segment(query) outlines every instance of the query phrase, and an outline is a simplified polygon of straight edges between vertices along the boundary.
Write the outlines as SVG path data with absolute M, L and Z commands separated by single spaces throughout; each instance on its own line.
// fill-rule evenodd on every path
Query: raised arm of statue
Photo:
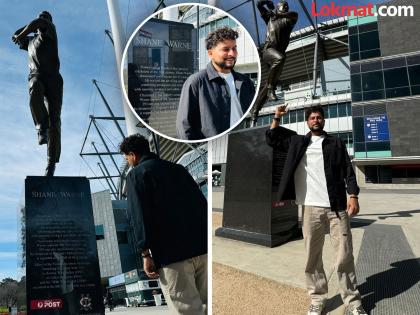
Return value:
M 29 34 L 32 33 L 36 32 L 38 29 L 43 27 L 47 22 L 42 18 L 37 18 L 29 23 L 29 24 L 15 32 L 15 33 L 12 38 L 13 43 L 17 43 L 20 41 Z M 19 33 L 17 32 L 20 31 Z
M 270 18 L 273 14 L 273 11 L 272 11 L 275 7 L 272 0 L 259 0 L 257 3 L 257 7 L 259 11 L 261 16 L 267 25 L 267 22 L 268 24 Z

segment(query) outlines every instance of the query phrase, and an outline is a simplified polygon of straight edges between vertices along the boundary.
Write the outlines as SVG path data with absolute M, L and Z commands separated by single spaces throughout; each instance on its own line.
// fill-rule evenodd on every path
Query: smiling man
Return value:
M 236 41 L 239 33 L 229 27 L 224 27 L 209 34 L 206 39 L 206 47 L 211 60 L 206 69 L 190 76 L 186 81 L 182 89 L 177 116 L 177 133 L 179 139 L 190 140 L 199 140 L 215 136 L 225 131 L 238 122 L 251 105 L 255 92 L 255 87 L 249 77 L 233 70 L 238 54 Z
M 347 315 L 360 315 L 367 314 L 362 307 L 360 294 L 357 287 L 349 217 L 356 215 L 359 211 L 358 195 L 359 191 L 354 171 L 345 146 L 342 140 L 327 133 L 323 130 L 325 125 L 324 112 L 321 106 L 310 107 L 306 111 L 306 121 L 310 132 L 304 136 L 300 135 L 283 136 L 282 128 L 278 126 L 281 119 L 287 112 L 286 105 L 277 108 L 270 128 L 266 134 L 267 143 L 274 148 L 281 151 L 288 152 L 281 181 L 279 187 L 279 197 L 284 200 L 295 200 L 303 209 L 303 223 L 302 227 L 306 252 L 306 263 L 305 272 L 307 290 L 312 300 L 307 315 L 321 315 L 324 308 L 328 293 L 328 281 L 323 267 L 322 254 L 325 235 L 325 231 L 329 231 L 331 242 L 336 254 L 335 267 L 339 283 L 341 296 L 347 308 Z

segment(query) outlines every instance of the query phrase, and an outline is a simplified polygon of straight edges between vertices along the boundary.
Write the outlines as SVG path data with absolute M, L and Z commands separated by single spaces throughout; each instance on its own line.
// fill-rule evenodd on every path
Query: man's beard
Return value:
M 317 132 L 322 132 L 324 127 L 322 126 L 324 125 L 318 124 L 318 127 L 312 126 L 308 129 L 310 129 L 310 131 Z
M 225 62 L 226 61 L 220 62 L 218 62 L 214 61 L 216 65 L 218 65 L 220 68 L 225 69 L 233 69 L 236 63 L 236 58 L 232 58 L 234 59 L 233 64 L 232 66 L 227 66 Z

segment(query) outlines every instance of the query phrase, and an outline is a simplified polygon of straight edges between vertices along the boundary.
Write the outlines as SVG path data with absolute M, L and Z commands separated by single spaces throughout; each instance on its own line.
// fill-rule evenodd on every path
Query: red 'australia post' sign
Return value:
M 31 310 L 54 309 L 59 309 L 63 308 L 63 300 L 61 299 L 45 299 L 43 300 L 31 300 L 30 304 Z

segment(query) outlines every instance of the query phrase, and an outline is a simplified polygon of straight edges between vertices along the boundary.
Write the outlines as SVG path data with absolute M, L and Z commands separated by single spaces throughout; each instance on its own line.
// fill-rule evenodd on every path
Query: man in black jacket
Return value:
M 336 261 L 335 265 L 341 291 L 341 295 L 350 315 L 359 315 L 366 314 L 362 307 L 360 294 L 357 288 L 349 218 L 359 212 L 358 196 L 359 190 L 354 171 L 349 158 L 345 144 L 339 138 L 331 136 L 323 130 L 325 123 L 323 110 L 320 105 L 306 109 L 306 119 L 310 132 L 306 135 L 292 135 L 291 131 L 286 132 L 279 124 L 282 116 L 287 113 L 286 105 L 277 108 L 270 128 L 266 134 L 268 144 L 274 148 L 288 152 L 281 181 L 279 187 L 279 198 L 284 199 L 291 199 L 303 206 L 303 232 L 307 257 L 305 270 L 307 290 L 311 298 L 311 304 L 308 311 L 308 315 L 317 315 L 321 314 L 326 302 L 328 291 L 328 282 L 323 268 L 322 253 L 325 235 L 325 231 L 329 230 L 332 244 L 336 253 Z M 346 190 L 349 196 L 347 201 Z
M 143 267 L 147 275 L 151 278 L 160 278 L 161 287 L 168 305 L 178 314 L 205 314 L 207 301 L 207 203 L 206 199 L 193 179 L 183 166 L 159 159 L 155 154 L 151 153 L 147 139 L 140 135 L 131 135 L 121 143 L 120 150 L 124 155 L 129 165 L 133 167 L 127 176 L 126 185 L 127 189 L 128 209 L 135 236 L 136 247 L 143 258 Z
M 211 60 L 206 69 L 192 75 L 185 82 L 182 89 L 178 108 L 176 125 L 178 138 L 186 140 L 198 140 L 213 137 L 227 130 L 239 122 L 250 106 L 255 94 L 255 87 L 249 77 L 233 70 L 238 55 L 236 41 L 239 33 L 229 27 L 224 27 L 209 34 L 206 39 L 206 47 Z

